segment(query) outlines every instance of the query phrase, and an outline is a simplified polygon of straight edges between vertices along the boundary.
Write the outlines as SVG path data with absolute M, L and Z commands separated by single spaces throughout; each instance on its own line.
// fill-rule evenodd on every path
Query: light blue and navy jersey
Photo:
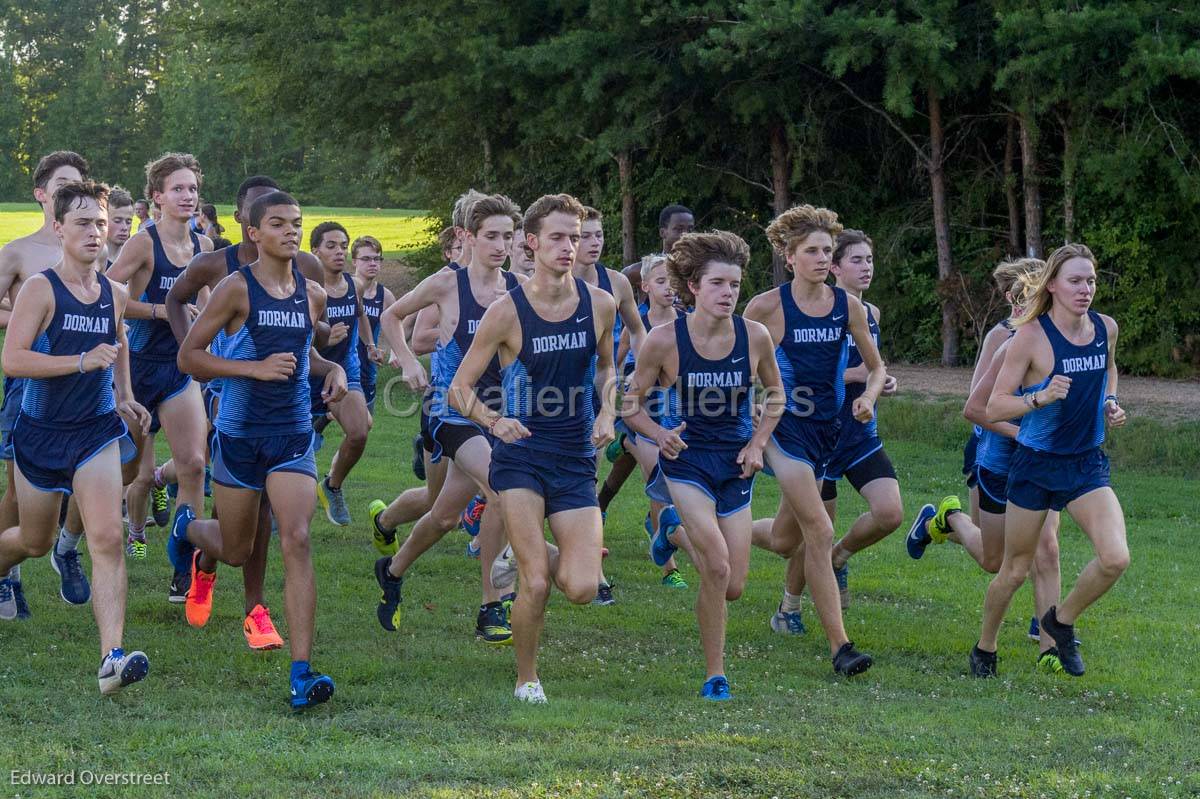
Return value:
M 427 389 L 422 399 L 424 413 L 428 416 L 432 414 L 433 402 L 436 393 L 431 385 Z M 430 374 L 437 374 L 440 367 L 439 348 L 436 348 L 430 355 Z M 462 266 L 454 261 L 450 261 L 446 266 L 453 272 L 457 272 L 461 270 Z
M 223 434 L 238 437 L 256 437 L 297 434 L 312 430 L 308 380 L 309 372 L 309 350 L 314 336 L 305 277 L 293 266 L 292 271 L 295 288 L 291 294 L 281 300 L 271 296 L 254 277 L 251 267 L 239 269 L 245 280 L 250 310 L 241 328 L 227 338 L 223 358 L 240 361 L 260 361 L 275 353 L 290 352 L 296 356 L 296 369 L 286 381 L 262 381 L 246 377 L 223 377 L 222 396 L 214 426 Z
M 740 315 L 732 315 L 735 337 L 731 351 L 722 358 L 711 360 L 699 355 L 690 336 L 687 316 L 681 316 L 673 323 L 679 360 L 678 378 L 674 385 L 668 387 L 665 413 L 660 423 L 665 428 L 672 429 L 684 422 L 687 426 L 680 436 L 689 448 L 716 449 L 740 448 L 752 438 L 753 425 L 750 407 L 752 384 L 747 326 Z
M 377 284 L 375 293 L 373 297 L 362 296 L 362 305 L 369 322 L 372 335 L 372 340 L 378 344 L 380 336 L 381 318 L 385 295 L 385 291 L 383 285 Z M 367 345 L 359 338 L 357 344 L 357 350 L 361 373 L 362 382 L 367 385 L 374 385 L 377 377 L 377 365 L 370 360 L 367 350 Z
M 1014 439 L 994 432 L 977 425 L 975 427 L 979 439 L 976 449 L 976 463 L 990 472 L 1000 475 L 1007 475 L 1012 455 L 1018 442 Z M 1015 329 L 1007 319 L 1001 323 L 1007 331 L 1009 340 L 1015 333 Z M 1013 419 L 1012 424 L 1020 425 L 1020 419 Z M 1028 392 L 1022 391 L 1018 393 L 1024 394 Z
M 91 350 L 100 344 L 116 345 L 116 316 L 111 285 L 105 276 L 97 274 L 100 290 L 98 298 L 93 303 L 83 304 L 69 290 L 53 269 L 42 272 L 52 287 L 55 305 L 53 314 L 47 327 L 33 343 L 32 351 L 54 356 L 78 356 Z M 21 405 L 21 413 L 40 423 L 73 426 L 87 423 L 114 412 L 116 407 L 113 385 L 113 366 L 104 369 L 49 378 L 27 378 Z
M 154 361 L 175 361 L 178 353 L 178 344 L 168 321 L 164 319 L 129 319 L 128 324 L 128 340 L 132 357 Z M 186 267 L 177 266 L 169 260 L 163 247 L 156 227 L 145 228 L 153 243 L 153 270 L 142 294 L 138 299 L 141 303 L 164 304 L 168 293 Z M 189 230 L 194 255 L 201 252 L 200 240 L 195 233 Z
M 878 436 L 875 416 L 865 425 L 853 417 L 853 402 L 865 392 L 866 382 L 845 383 L 845 394 L 839 416 L 842 425 L 839 442 L 839 448 L 849 442 L 855 442 Z M 846 335 L 848 354 L 845 369 L 854 368 L 862 364 L 863 360 L 852 336 L 848 329 Z M 877 349 L 880 341 L 880 328 L 870 306 L 864 303 L 868 322 L 869 333 Z
M 340 297 L 328 296 L 326 308 L 326 319 L 330 327 L 340 322 L 346 324 L 349 329 L 347 337 L 334 345 L 321 348 L 318 353 L 324 358 L 342 366 L 346 374 L 348 385 L 361 385 L 360 365 L 357 346 L 359 320 L 357 294 L 353 280 L 343 273 L 342 277 L 347 287 L 345 293 Z
M 823 317 L 811 317 L 804 313 L 795 302 L 790 282 L 778 287 L 784 318 L 784 334 L 775 352 L 787 398 L 786 409 L 789 413 L 816 421 L 830 421 L 838 418 L 845 396 L 844 372 L 849 358 L 848 335 L 848 301 L 846 291 L 833 286 L 834 300 L 830 313 Z
M 597 274 L 597 287 L 605 291 L 615 298 L 615 294 L 607 268 L 602 263 L 597 263 L 595 266 Z M 613 341 L 614 363 L 621 333 L 623 329 L 623 321 L 618 308 L 613 327 Z
M 458 322 L 449 340 L 438 345 L 438 356 L 431 382 L 434 390 L 429 416 L 453 423 L 467 423 L 466 419 L 447 402 L 448 390 L 456 373 L 473 341 L 480 322 L 487 308 L 477 302 L 471 287 L 469 272 L 465 268 L 456 272 L 458 308 Z M 476 395 L 489 408 L 497 412 L 502 406 L 501 370 L 498 356 L 494 357 L 475 385 Z M 510 291 L 519 285 L 516 276 L 508 272 L 502 272 L 506 287 Z
M 241 267 L 237 254 L 238 245 L 233 245 L 223 250 L 227 271 L 227 276 L 236 273 Z M 209 348 L 213 355 L 222 356 L 226 339 L 225 331 L 221 328 L 214 337 Z M 211 391 L 220 392 L 220 379 L 215 379 L 207 382 Z
M 1103 320 L 1098 313 L 1089 310 L 1088 315 L 1094 327 L 1094 339 L 1086 345 L 1076 345 L 1068 341 L 1056 327 L 1048 314 L 1039 315 L 1038 320 L 1052 347 L 1054 358 L 1054 366 L 1049 376 L 1038 384 L 1022 388 L 1022 394 L 1044 389 L 1055 375 L 1065 375 L 1072 380 L 1067 398 L 1026 413 L 1021 419 L 1018 443 L 1037 451 L 1061 455 L 1079 454 L 1099 447 L 1104 442 L 1105 428 L 1103 405 L 1107 387 L 1108 349 L 1107 331 Z
M 538 316 L 526 297 L 524 286 L 519 286 L 510 292 L 522 331 L 522 347 L 514 361 L 503 368 L 504 415 L 520 421 L 532 435 L 515 443 L 535 450 L 569 456 L 593 456 L 595 452 L 592 442 L 594 382 L 598 357 L 593 308 L 587 284 L 575 277 L 575 285 L 579 300 L 575 312 L 559 322 L 549 322 Z

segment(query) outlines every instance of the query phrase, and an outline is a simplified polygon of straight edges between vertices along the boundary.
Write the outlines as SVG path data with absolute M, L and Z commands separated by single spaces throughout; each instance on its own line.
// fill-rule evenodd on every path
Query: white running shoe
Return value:
M 142 651 L 136 651 L 125 654 L 121 648 L 114 648 L 102 660 L 98 673 L 99 690 L 104 695 L 110 695 L 118 692 L 121 688 L 144 679 L 149 670 L 148 658 Z
M 490 572 L 490 578 L 493 588 L 502 589 L 513 585 L 517 577 L 518 569 L 511 545 L 508 545 L 496 559 L 493 563 Z
M 514 692 L 514 695 L 517 700 L 534 704 L 547 704 L 548 700 L 539 681 L 535 682 L 527 682 L 517 687 Z

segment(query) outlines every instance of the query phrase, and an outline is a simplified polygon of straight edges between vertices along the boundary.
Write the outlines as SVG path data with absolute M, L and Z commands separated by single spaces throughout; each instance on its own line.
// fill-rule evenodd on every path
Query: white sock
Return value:
M 6 578 L 14 582 L 20 582 L 20 566 L 19 564 L 12 567 Z
M 61 556 L 73 551 L 77 550 L 78 544 L 83 534 L 73 534 L 69 532 L 64 527 L 60 529 L 60 533 L 56 547 L 56 552 Z
M 781 603 L 780 610 L 787 613 L 798 612 L 801 610 L 801 605 L 802 595 L 798 594 L 794 595 L 789 593 L 785 590 L 783 594 L 783 599 Z

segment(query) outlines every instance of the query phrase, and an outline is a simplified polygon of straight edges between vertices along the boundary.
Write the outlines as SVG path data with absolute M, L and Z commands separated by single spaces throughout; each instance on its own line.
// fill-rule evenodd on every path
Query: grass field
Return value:
M 131 564 L 127 643 L 147 651 L 153 666 L 147 682 L 110 701 L 96 691 L 97 638 L 89 609 L 68 607 L 57 597 L 57 579 L 45 559 L 22 567 L 33 620 L 0 624 L 0 720 L 5 731 L 0 780 L 11 771 L 169 772 L 170 786 L 126 789 L 128 796 L 513 797 L 976 797 L 1195 796 L 1200 790 L 1196 677 L 1200 562 L 1194 479 L 1161 475 L 1138 449 L 1114 456 L 1114 479 L 1128 518 L 1134 565 L 1080 625 L 1089 672 L 1081 680 L 1035 674 L 1036 646 L 1024 636 L 1033 601 L 1027 588 L 1019 592 L 1000 638 L 1001 679 L 983 682 L 965 677 L 967 651 L 975 639 L 986 576 L 955 546 L 933 547 L 920 563 L 906 557 L 901 532 L 852 560 L 853 607 L 845 614 L 851 638 L 876 657 L 875 669 L 849 682 L 834 677 L 817 620 L 806 603 L 807 636 L 785 639 L 767 628 L 781 588 L 782 562 L 755 551 L 747 591 L 730 609 L 728 667 L 736 701 L 715 707 L 695 697 L 704 676 L 692 607 L 696 591 L 676 592 L 660 587 L 639 526 L 645 503 L 636 485 L 628 485 L 609 516 L 607 568 L 620 601 L 614 607 L 572 607 L 556 594 L 551 602 L 540 665 L 550 705 L 520 706 L 511 699 L 514 668 L 510 649 L 490 649 L 472 640 L 479 566 L 463 557 L 466 535 L 454 531 L 409 572 L 401 633 L 387 634 L 377 626 L 366 503 L 416 484 L 408 465 L 416 420 L 379 414 L 366 457 L 347 484 L 355 526 L 335 529 L 318 513 L 312 535 L 320 598 L 314 665 L 337 679 L 333 702 L 299 718 L 286 711 L 287 653 L 250 653 L 241 634 L 241 585 L 237 570 L 222 569 L 211 622 L 192 630 L 165 596 L 170 570 L 156 530 L 149 560 Z M 901 478 L 907 510 L 961 488 L 959 449 L 965 428 L 941 405 L 886 401 L 880 425 Z M 1090 554 L 1078 530 L 1068 521 L 1062 530 L 1063 572 L 1067 587 Z M 8 786 L 0 794 L 27 796 L 119 795 L 93 789 Z M 274 546 L 266 589 L 283 633 L 281 560 Z M 755 495 L 755 515 L 772 514 L 779 496 L 773 480 L 760 478 Z M 846 488 L 839 531 L 864 507 Z M 339 439 L 333 432 L 318 460 L 326 467 Z M 1173 437 L 1171 429 L 1155 428 L 1138 436 Z
M 332 220 L 341 222 L 346 228 L 352 240 L 359 235 L 373 235 L 382 243 L 389 258 L 395 258 L 410 250 L 426 245 L 432 240 L 429 231 L 429 220 L 423 211 L 396 209 L 374 209 L 318 207 L 304 207 L 305 229 L 310 229 L 322 221 Z M 0 203 L 0 245 L 36 230 L 41 225 L 42 215 L 37 203 Z M 224 236 L 235 243 L 241 240 L 241 229 L 233 219 L 234 207 L 230 205 L 217 205 L 218 214 L 225 229 Z

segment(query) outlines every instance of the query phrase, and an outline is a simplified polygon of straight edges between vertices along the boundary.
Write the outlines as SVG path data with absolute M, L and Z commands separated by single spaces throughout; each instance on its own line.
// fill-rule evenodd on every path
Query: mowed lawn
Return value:
M 326 220 L 338 221 L 345 226 L 352 240 L 360 235 L 371 235 L 380 240 L 389 259 L 400 256 L 405 252 L 427 245 L 432 241 L 429 219 L 423 210 L 340 208 L 313 206 L 303 208 L 306 232 Z M 42 215 L 36 203 L 0 203 L 0 245 L 36 230 L 41 225 Z M 241 231 L 233 216 L 234 205 L 217 204 L 218 219 L 225 229 L 224 236 L 235 243 L 241 240 Z
M 90 609 L 64 605 L 48 560 L 27 563 L 22 569 L 34 619 L 0 624 L 0 720 L 3 724 L 0 781 L 15 771 L 169 772 L 170 786 L 125 788 L 127 796 L 510 797 L 952 797 L 1193 796 L 1200 791 L 1196 667 L 1200 631 L 1195 477 L 1164 476 L 1114 460 L 1115 483 L 1127 513 L 1134 564 L 1117 586 L 1079 625 L 1089 672 L 1081 680 L 1035 673 L 1036 646 L 1025 637 L 1033 600 L 1027 587 L 1018 594 L 1000 638 L 1001 679 L 982 682 L 966 677 L 966 655 L 976 637 L 986 576 L 954 544 L 932 548 L 920 563 L 907 558 L 902 531 L 853 559 L 847 626 L 857 645 L 876 656 L 875 668 L 850 682 L 834 676 L 816 617 L 805 600 L 806 637 L 780 637 L 767 627 L 781 590 L 782 561 L 755 551 L 746 595 L 730 607 L 727 669 L 736 699 L 716 706 L 696 698 L 704 674 L 693 613 L 696 573 L 685 561 L 688 592 L 661 588 L 640 528 L 645 502 L 634 480 L 608 515 L 606 570 L 617 585 L 615 607 L 572 606 L 555 594 L 548 613 L 540 671 L 551 704 L 535 708 L 514 702 L 512 649 L 486 647 L 471 636 L 478 599 L 479 562 L 464 558 L 465 533 L 453 531 L 409 572 L 401 632 L 388 634 L 378 627 L 366 504 L 417 484 L 409 465 L 417 420 L 380 413 L 365 457 L 347 484 L 355 525 L 335 529 L 318 510 L 312 539 L 320 595 L 314 665 L 337 679 L 332 702 L 297 718 L 286 707 L 288 654 L 250 652 L 242 637 L 241 579 L 236 569 L 221 569 L 212 618 L 205 629 L 191 629 L 165 595 L 170 572 L 160 531 L 150 530 L 151 557 L 131 564 L 126 645 L 146 650 L 153 666 L 146 682 L 111 700 L 96 689 L 97 637 Z M 959 448 L 965 429 L 948 405 L 885 401 L 880 425 L 902 481 L 907 513 L 961 487 Z M 1068 587 L 1090 553 L 1079 531 L 1067 521 L 1062 530 L 1063 574 Z M 0 794 L 31 796 L 119 795 L 114 789 L 40 788 L 2 783 Z M 281 559 L 273 542 L 266 591 L 284 635 Z M 760 477 L 755 492 L 755 515 L 771 515 L 779 497 L 774 481 Z M 845 487 L 839 531 L 864 507 Z M 326 469 L 340 437 L 332 431 L 318 460 Z M 1177 431 L 1152 426 L 1123 435 L 1172 437 Z M 1195 427 L 1177 434 L 1195 442 Z

